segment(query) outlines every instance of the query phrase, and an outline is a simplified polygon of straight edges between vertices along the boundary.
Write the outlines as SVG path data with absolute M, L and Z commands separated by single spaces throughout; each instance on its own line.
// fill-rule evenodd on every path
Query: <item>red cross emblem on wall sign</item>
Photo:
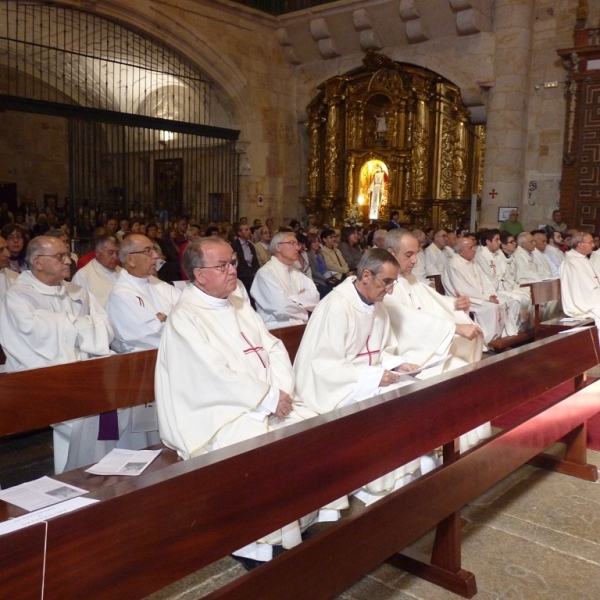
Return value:
M 500 195 L 499 194 L 495 189 L 492 189 L 489 193 L 489 195 L 493 198 L 495 198 L 496 195 Z

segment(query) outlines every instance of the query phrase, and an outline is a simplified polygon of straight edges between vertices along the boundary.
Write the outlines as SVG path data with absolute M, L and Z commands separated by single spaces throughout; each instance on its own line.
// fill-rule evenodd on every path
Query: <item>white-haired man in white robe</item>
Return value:
M 102 306 L 106 306 L 106 303 L 121 269 L 118 256 L 119 243 L 116 237 L 109 233 L 100 235 L 96 239 L 94 248 L 95 254 L 95 258 L 82 268 L 76 272 L 72 280 L 75 283 L 86 289 L 95 296 Z
M 257 271 L 251 289 L 251 294 L 255 301 L 257 311 L 269 329 L 273 329 L 288 326 L 307 323 L 310 313 L 314 310 L 320 299 L 319 293 L 313 281 L 291 265 L 298 259 L 300 245 L 297 241 L 295 235 L 290 232 L 279 232 L 272 238 L 270 245 L 271 259 Z
M 83 288 L 64 279 L 70 275 L 70 254 L 63 242 L 57 238 L 40 236 L 29 242 L 26 259 L 31 269 L 21 273 L 5 295 L 0 313 L 0 342 L 7 357 L 5 369 L 9 372 L 56 365 L 109 355 L 113 332 L 108 316 L 98 301 Z M 104 435 L 103 424 L 97 415 L 54 425 L 54 457 L 56 474 L 98 461 L 116 445 Z
M 365 253 L 358 264 L 356 277 L 347 278 L 320 302 L 309 321 L 294 362 L 296 377 L 296 390 L 310 409 L 320 414 L 355 403 L 408 383 L 401 374 L 415 370 L 419 366 L 409 362 L 400 354 L 387 309 L 382 301 L 386 294 L 390 293 L 398 277 L 399 269 L 397 261 L 389 252 L 376 248 Z M 420 470 L 420 459 L 416 460 L 363 487 L 356 496 L 368 503 L 411 480 Z
M 565 260 L 561 266 L 560 274 L 562 306 L 565 313 L 573 318 L 593 317 L 600 332 L 600 269 L 588 258 L 594 250 L 593 236 L 589 233 L 578 232 L 571 237 L 571 250 L 566 253 Z
M 506 300 L 499 298 L 494 288 L 478 265 L 474 261 L 477 246 L 471 237 L 459 238 L 455 246 L 455 257 L 449 263 L 442 275 L 442 282 L 447 293 L 453 297 L 463 294 L 469 296 L 471 303 L 471 311 L 475 313 L 475 320 L 484 332 L 484 339 L 486 344 L 499 337 L 515 335 L 518 331 L 517 325 Z M 518 315 L 520 305 L 516 301 L 516 311 Z
M 118 353 L 124 353 L 158 348 L 165 321 L 181 295 L 181 290 L 154 277 L 158 255 L 152 241 L 142 234 L 130 234 L 124 237 L 119 249 L 119 258 L 123 266 L 106 304 L 106 308 L 112 323 L 115 336 L 111 347 Z M 121 446 L 130 449 L 141 449 L 160 442 L 155 404 L 153 402 L 118 411 L 119 438 L 121 439 Z
M 183 266 L 190 282 L 167 320 L 159 348 L 155 377 L 155 387 L 161 440 L 185 460 L 268 432 L 281 427 L 314 416 L 294 393 L 295 377 L 288 354 L 282 342 L 270 334 L 262 320 L 246 301 L 235 295 L 238 259 L 230 245 L 219 239 L 205 238 L 192 241 L 183 254 Z M 301 530 L 310 520 L 304 519 L 293 523 L 237 551 L 234 555 L 248 561 L 267 561 L 273 557 L 273 543 L 289 548 L 301 543 Z M 328 508 L 346 508 L 346 501 Z

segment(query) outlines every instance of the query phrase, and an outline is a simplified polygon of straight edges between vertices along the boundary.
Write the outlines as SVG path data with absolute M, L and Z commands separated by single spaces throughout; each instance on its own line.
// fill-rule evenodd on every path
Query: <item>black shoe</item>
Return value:
M 231 554 L 231 557 L 240 563 L 244 567 L 246 571 L 251 571 L 260 566 L 264 564 L 267 561 L 261 561 Z

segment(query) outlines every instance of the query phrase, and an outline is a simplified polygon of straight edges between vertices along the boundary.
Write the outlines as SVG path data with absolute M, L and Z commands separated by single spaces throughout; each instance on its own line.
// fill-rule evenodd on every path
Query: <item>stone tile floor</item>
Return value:
M 600 483 L 585 482 L 571 477 L 524 466 L 463 509 L 463 568 L 474 572 L 477 579 L 477 600 L 597 600 L 600 596 Z M 449 600 L 458 596 L 387 565 L 382 565 L 339 596 L 339 600 Z M 245 572 L 233 559 L 228 557 L 150 596 L 144 600 L 196 600 Z M 432 545 L 431 533 L 414 543 L 419 549 L 426 550 Z M 600 452 L 589 451 L 589 461 L 600 466 Z

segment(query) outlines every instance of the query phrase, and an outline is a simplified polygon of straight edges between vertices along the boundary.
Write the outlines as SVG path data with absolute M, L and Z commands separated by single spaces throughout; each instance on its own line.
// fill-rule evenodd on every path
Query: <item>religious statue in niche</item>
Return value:
M 368 212 L 368 219 L 375 220 L 380 218 L 379 216 L 383 208 L 387 205 L 388 199 L 388 168 L 382 161 L 374 159 L 366 162 L 361 168 L 358 201 L 358 205 L 363 205 L 367 198 L 369 203 Z
M 380 166 L 378 166 L 373 176 L 371 184 L 369 188 L 370 196 L 370 204 L 369 219 L 378 219 L 382 196 L 387 177 Z

